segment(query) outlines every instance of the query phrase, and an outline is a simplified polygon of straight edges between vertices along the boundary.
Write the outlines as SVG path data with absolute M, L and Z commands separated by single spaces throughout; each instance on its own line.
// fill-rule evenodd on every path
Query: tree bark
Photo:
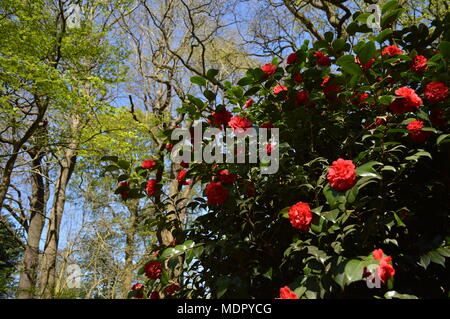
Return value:
M 2 207 L 11 182 L 11 175 L 14 169 L 14 166 L 20 151 L 26 142 L 34 135 L 37 130 L 46 125 L 46 121 L 44 120 L 44 116 L 48 107 L 48 101 L 45 101 L 42 105 L 39 101 L 38 97 L 35 98 L 38 108 L 38 112 L 37 116 L 19 141 L 13 142 L 13 149 L 11 154 L 4 167 L 2 174 L 0 186 L 0 208 Z
M 125 259 L 124 272 L 124 279 L 122 285 L 122 298 L 127 298 L 127 297 L 132 285 L 134 269 L 133 260 L 135 252 L 135 237 L 137 232 L 138 220 L 138 213 L 139 209 L 138 204 L 138 200 L 132 200 L 129 205 L 127 205 L 130 213 L 130 217 L 126 226 L 125 235 L 126 233 Z
M 192 195 L 194 180 L 191 181 L 191 184 L 183 186 L 183 189 L 179 189 L 180 186 L 176 178 L 172 178 L 169 188 L 169 196 L 174 201 L 166 206 L 167 212 L 176 212 L 167 216 L 168 222 L 174 222 L 178 225 L 170 227 L 162 227 L 158 229 L 157 236 L 162 246 L 173 246 L 175 238 L 172 232 L 176 230 L 180 231 L 184 230 L 184 224 L 186 216 L 186 209 L 184 206 L 191 196 Z M 182 282 L 183 268 L 184 256 L 180 255 L 178 258 L 178 263 L 173 269 L 172 278 L 171 282 L 174 284 L 181 284 Z M 172 177 L 176 177 L 176 172 L 182 167 L 178 164 L 174 163 L 171 166 L 171 171 Z M 164 296 L 166 292 L 162 291 L 159 295 Z M 168 259 L 164 267 L 168 268 Z
M 48 195 L 48 190 L 44 181 L 45 173 L 42 166 L 43 153 L 35 153 L 30 152 L 33 158 L 32 163 L 32 177 L 31 181 L 32 191 L 32 198 L 30 204 L 30 214 L 27 232 L 27 242 L 24 254 L 22 269 L 20 276 L 17 297 L 19 299 L 30 299 L 34 297 L 39 261 L 39 245 L 45 220 L 46 210 L 46 203 Z
M 77 134 L 80 120 L 78 115 L 73 115 L 70 121 L 70 127 L 73 134 L 71 138 L 67 149 L 65 149 L 63 157 L 60 163 L 60 169 L 54 192 L 53 204 L 51 210 L 43 256 L 40 278 L 39 282 L 40 286 L 40 294 L 41 298 L 51 298 L 54 294 L 56 279 L 56 268 L 58 247 L 61 221 L 63 214 L 66 197 L 67 186 L 75 167 L 76 161 L 77 149 L 79 141 Z

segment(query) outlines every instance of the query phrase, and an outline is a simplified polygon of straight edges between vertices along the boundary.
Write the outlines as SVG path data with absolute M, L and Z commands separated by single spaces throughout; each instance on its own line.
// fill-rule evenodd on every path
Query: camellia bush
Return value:
M 187 228 L 171 224 L 176 241 L 172 246 L 157 246 L 148 261 L 139 271 L 141 282 L 134 285 L 129 297 L 140 298 L 410 298 L 447 298 L 449 294 L 450 220 L 450 110 L 449 106 L 450 15 L 433 22 L 430 26 L 422 25 L 396 30 L 390 28 L 403 10 L 392 0 L 383 9 L 380 32 L 374 33 L 364 24 L 367 14 L 355 13 L 347 31 L 360 41 L 354 43 L 334 38 L 333 33 L 326 33 L 323 40 L 311 44 L 307 41 L 283 61 L 275 60 L 251 70 L 235 86 L 228 82 L 217 85 L 216 70 L 210 70 L 206 78 L 194 77 L 190 81 L 199 85 L 204 96 L 192 97 L 178 109 L 189 120 L 203 121 L 203 129 L 209 127 L 241 129 L 256 128 L 279 128 L 279 142 L 272 141 L 264 147 L 269 154 L 277 147 L 279 154 L 279 170 L 274 174 L 261 175 L 261 167 L 268 163 L 183 163 L 178 178 L 180 192 L 189 181 L 203 190 L 203 195 L 194 198 L 180 208 L 193 218 Z M 165 179 L 156 179 L 154 166 L 165 164 L 147 160 L 132 175 L 122 174 L 120 187 L 115 191 L 125 199 L 151 197 L 164 188 Z M 169 195 L 156 203 L 162 212 L 155 223 L 168 223 L 165 214 L 174 214 Z

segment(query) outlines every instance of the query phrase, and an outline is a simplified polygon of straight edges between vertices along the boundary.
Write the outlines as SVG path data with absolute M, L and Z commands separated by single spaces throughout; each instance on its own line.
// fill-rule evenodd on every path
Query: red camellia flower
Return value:
M 301 105 L 306 104 L 309 99 L 309 95 L 308 91 L 304 90 L 297 92 L 295 100 L 297 104 Z
M 265 122 L 267 123 L 263 123 L 260 127 L 261 128 L 275 128 L 275 126 L 270 122 Z
M 274 146 L 270 143 L 269 142 L 266 146 L 266 152 L 268 155 L 272 155 L 271 154 L 274 149 Z
M 133 291 L 141 289 L 143 286 L 141 285 L 143 284 L 137 283 L 133 285 L 131 290 L 133 290 Z
M 386 46 L 383 50 L 381 54 L 384 55 L 385 55 L 393 56 L 397 54 L 401 54 L 404 52 L 396 46 L 394 45 L 390 45 L 392 46 Z
M 408 106 L 406 99 L 400 98 L 402 99 L 397 99 L 392 102 L 389 106 L 389 109 L 396 114 L 402 114 L 409 111 Z
M 383 118 L 376 118 L 375 123 L 376 126 L 379 126 L 385 123 L 387 121 Z
M 298 74 L 294 74 L 292 77 L 295 82 L 299 83 L 303 82 L 304 79 L 303 79 L 302 75 Z
M 340 92 L 341 91 L 341 87 L 339 85 L 331 83 L 329 83 L 330 81 L 330 77 L 325 77 L 322 82 L 321 85 L 323 87 L 323 91 L 325 95 L 328 99 L 333 101 L 337 100 L 336 94 Z
M 351 103 L 355 105 L 359 105 L 363 103 L 369 97 L 368 93 L 364 92 L 354 92 L 352 96 L 352 98 Z
M 422 104 L 422 100 L 421 99 L 416 93 L 413 89 L 406 87 L 401 87 L 395 91 L 395 94 L 402 97 L 406 99 L 408 103 L 411 107 L 411 109 L 415 109 L 419 108 L 420 104 Z
M 156 195 L 156 194 L 158 190 L 157 181 L 156 179 L 152 179 L 147 182 L 146 191 L 148 195 L 148 196 L 152 196 Z
M 392 277 L 395 275 L 395 270 L 391 264 L 390 265 L 391 259 L 391 257 L 387 256 L 389 257 L 383 258 L 380 260 L 380 264 L 377 270 L 378 277 L 379 277 L 381 282 L 384 284 Z
M 381 283 L 386 283 L 389 279 L 390 278 L 394 276 L 395 272 L 394 268 L 393 267 L 390 263 L 392 262 L 392 258 L 393 257 L 389 256 L 384 257 L 384 253 L 382 249 L 375 249 L 372 254 L 373 254 L 373 258 L 380 261 L 379 267 L 377 269 L 377 274 L 380 279 Z M 370 273 L 367 274 L 370 275 Z
M 157 261 L 152 261 L 144 265 L 144 272 L 147 278 L 154 280 L 160 278 L 162 270 L 162 264 Z
M 262 71 L 267 75 L 265 76 L 270 76 L 276 73 L 277 67 L 277 66 L 270 64 L 266 64 L 261 67 Z
M 287 64 L 294 64 L 298 59 L 298 57 L 296 53 L 294 52 L 290 54 L 287 58 Z
M 351 160 L 346 160 L 339 158 L 338 160 L 334 161 L 330 167 L 329 166 L 327 178 L 332 188 L 340 192 L 346 191 L 354 186 L 356 182 L 356 173 L 355 166 Z
M 254 101 L 251 97 L 250 99 L 246 101 L 245 106 L 247 108 L 251 106 L 254 102 Z
M 412 121 L 407 125 L 407 129 L 412 132 L 409 135 L 410 139 L 416 142 L 422 143 L 426 141 L 429 137 L 430 136 L 430 132 L 426 131 L 422 131 L 423 125 L 423 121 L 417 120 L 416 121 Z
M 177 180 L 179 183 L 183 181 L 184 180 L 187 173 L 187 170 L 185 169 L 181 169 L 183 170 L 180 170 L 177 176 Z
M 355 57 L 355 62 L 361 66 L 362 68 L 367 70 L 370 69 L 375 61 L 375 58 L 371 58 L 367 63 L 363 63 L 358 59 L 360 58 Z
M 123 181 L 118 184 L 119 187 L 123 187 L 128 189 L 127 190 L 120 193 L 120 194 L 123 200 L 124 199 L 128 198 L 128 190 L 130 183 L 126 181 Z
M 373 258 L 377 260 L 381 260 L 382 259 L 384 254 L 382 249 L 378 249 L 374 250 L 372 254 L 373 254 Z
M 160 299 L 160 296 L 158 291 L 153 291 L 150 295 L 150 299 Z
M 165 145 L 165 149 L 170 152 L 174 149 L 173 148 L 174 145 L 170 143 L 169 143 Z
M 337 95 L 335 95 L 341 91 L 341 87 L 339 85 L 333 84 L 327 84 L 323 89 L 323 91 L 325 95 L 328 99 L 332 101 L 336 101 L 337 99 Z
M 247 196 L 251 197 L 255 195 L 256 194 L 256 190 L 255 185 L 253 182 L 245 180 L 241 185 L 243 186 L 244 191 Z
M 424 71 L 427 67 L 427 58 L 421 55 L 416 55 L 412 60 L 410 65 L 410 69 L 415 72 L 420 72 Z
M 273 89 L 273 94 L 279 95 L 278 94 L 284 91 L 287 91 L 288 90 L 286 86 L 282 85 L 276 85 Z
M 313 56 L 315 56 L 317 65 L 322 66 L 330 66 L 332 62 L 331 63 L 331 59 L 327 56 L 326 56 L 324 52 L 320 51 L 318 51 L 314 53 Z
M 392 111 L 397 114 L 401 114 L 407 112 L 413 112 L 418 109 L 422 103 L 422 100 L 416 93 L 413 89 L 406 87 L 402 87 L 394 91 L 396 95 L 402 97 L 393 101 L 389 106 Z
M 309 204 L 301 202 L 298 202 L 298 203 L 290 207 L 288 214 L 290 221 L 291 224 L 294 228 L 305 231 L 308 231 L 312 218 L 312 212 L 311 212 Z
M 219 205 L 224 203 L 228 197 L 228 191 L 222 184 L 222 182 L 211 182 L 206 186 L 205 191 L 208 200 L 208 204 L 212 204 L 212 205 L 216 204 Z
M 187 170 L 183 169 L 181 170 L 180 170 L 177 176 L 177 180 L 179 184 L 184 185 L 188 185 L 192 182 L 189 181 L 186 181 L 185 179 L 187 172 Z
M 384 118 L 378 117 L 380 118 L 376 118 L 375 120 L 372 124 L 366 123 L 365 128 L 370 130 L 374 129 L 379 126 L 386 123 L 386 120 Z
M 402 219 L 407 218 L 409 216 L 409 212 L 407 210 L 403 210 L 399 213 L 399 217 Z
M 134 297 L 138 299 L 144 298 L 143 297 L 143 290 L 142 292 L 143 285 L 139 283 L 137 283 L 133 285 L 131 289 L 133 291 L 138 291 L 140 292 L 136 293 Z
M 442 109 L 433 109 L 431 110 L 430 119 L 434 126 L 442 126 L 446 125 L 447 121 L 445 117 L 444 113 Z
M 444 83 L 438 81 L 435 81 L 431 82 L 426 85 L 424 95 L 427 100 L 431 103 L 436 103 L 440 102 L 444 100 L 448 97 L 448 87 L 446 87 Z
M 327 94 L 327 96 L 334 93 L 339 93 L 341 91 L 341 87 L 339 85 L 330 83 L 325 85 L 324 86 L 323 91 L 326 96 Z
M 417 131 L 422 129 L 423 127 L 423 121 L 417 120 L 416 121 L 412 121 L 407 125 L 407 129 L 411 131 Z
M 172 295 L 176 293 L 180 288 L 180 286 L 176 284 L 172 284 L 170 285 L 165 289 L 166 293 L 169 293 L 167 294 Z
M 232 117 L 232 115 L 228 110 L 224 109 L 216 112 L 214 112 L 212 113 L 213 121 L 213 125 L 217 127 L 219 127 L 222 125 L 226 126 L 231 119 Z
M 416 121 L 412 121 L 407 125 L 407 129 L 413 131 L 421 130 L 423 126 L 423 121 L 417 120 Z
M 231 173 L 226 169 L 221 169 L 217 174 L 218 179 L 225 183 L 230 184 L 236 181 L 236 180 L 238 176 L 237 174 Z
M 321 85 L 323 87 L 325 87 L 329 81 L 331 79 L 329 78 L 331 77 L 328 76 L 324 77 L 322 82 Z
M 248 119 L 241 117 L 237 116 L 233 116 L 235 117 L 232 117 L 228 123 L 228 124 L 234 131 L 238 133 L 242 133 L 246 131 L 248 129 L 252 127 L 252 123 Z
M 295 292 L 291 291 L 289 287 L 285 286 L 285 287 L 280 288 L 280 298 L 275 298 L 278 299 L 299 299 L 299 298 Z
M 180 166 L 184 168 L 189 168 L 189 163 L 185 163 L 184 161 L 181 161 Z
M 129 182 L 125 181 L 121 182 L 117 185 L 120 187 L 127 187 L 131 184 Z
M 141 167 L 145 169 L 152 170 L 156 164 L 156 162 L 152 160 L 148 159 L 148 160 L 143 161 L 141 165 Z
M 387 79 L 386 77 L 386 82 L 390 85 L 391 85 L 395 84 L 398 80 L 393 77 L 388 77 Z
M 175 247 L 175 245 L 176 247 L 178 243 L 177 243 L 176 239 L 174 239 L 170 242 L 169 246 Z

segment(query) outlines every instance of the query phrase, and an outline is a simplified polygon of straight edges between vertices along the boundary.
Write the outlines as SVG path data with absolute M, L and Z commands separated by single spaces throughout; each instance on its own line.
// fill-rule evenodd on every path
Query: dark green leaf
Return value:
M 380 34 L 376 37 L 376 41 L 380 43 L 380 44 L 384 42 L 393 32 L 394 31 L 390 28 L 387 28 L 380 32 Z
M 288 214 L 290 207 L 289 205 L 288 207 L 286 207 L 279 212 L 279 216 L 280 215 L 285 218 L 288 218 Z
M 440 265 L 442 265 L 445 269 L 445 257 L 441 255 L 437 252 L 436 251 L 432 251 L 428 253 L 429 256 L 431 261 Z
M 448 41 L 442 41 L 439 46 L 440 55 L 441 53 L 446 59 L 450 59 L 450 42 Z
M 392 102 L 396 97 L 397 96 L 389 95 L 382 95 L 384 96 L 380 96 L 378 100 L 381 104 L 386 105 L 388 105 L 392 103 Z
M 341 57 L 336 61 L 336 64 L 340 66 L 344 71 L 345 72 L 354 75 L 359 75 L 363 72 L 362 71 L 358 64 L 354 62 L 355 60 L 354 56 L 350 55 L 346 55 Z
M 117 163 L 120 167 L 121 168 L 125 170 L 127 170 L 130 166 L 130 162 L 129 162 L 125 160 L 118 160 Z
M 245 86 L 249 85 L 253 83 L 253 79 L 252 79 L 248 77 L 243 77 L 245 78 L 240 79 L 237 84 L 241 86 Z
M 395 22 L 401 15 L 404 11 L 404 9 L 400 8 L 401 9 L 397 9 L 391 10 L 384 15 L 383 16 L 381 20 L 381 26 L 383 29 L 389 26 Z
M 363 64 L 367 63 L 372 58 L 376 56 L 377 52 L 375 45 L 373 41 L 369 41 L 364 45 L 358 53 L 358 57 Z
M 327 42 L 328 41 L 330 44 L 333 40 L 334 36 L 333 32 L 326 32 L 324 35 L 324 36 Z
M 104 156 L 99 160 L 104 161 L 110 161 L 117 162 L 118 160 L 118 156 Z
M 203 92 L 205 97 L 210 101 L 214 101 L 216 98 L 216 94 L 210 90 L 206 90 Z
M 430 262 L 430 258 L 428 254 L 423 254 L 425 255 L 420 256 L 420 260 L 419 264 L 425 269 L 427 268 Z
M 344 47 L 346 43 L 345 40 L 341 39 L 337 39 L 333 41 L 332 46 L 334 50 L 338 52 L 342 50 Z
M 197 84 L 201 86 L 206 86 L 206 80 L 202 77 L 198 76 L 195 76 L 191 77 L 190 81 L 195 84 Z
M 384 14 L 389 11 L 393 9 L 395 9 L 399 7 L 399 5 L 397 1 L 396 0 L 392 0 L 385 3 L 382 8 L 382 13 Z
M 219 70 L 213 69 L 211 69 L 207 71 L 206 77 L 210 80 L 214 80 L 215 76 L 219 73 Z
M 105 168 L 105 172 L 115 171 L 116 170 L 120 169 L 118 166 L 114 165 L 109 165 Z
M 260 87 L 253 87 L 251 88 L 245 92 L 244 96 L 250 96 L 256 94 L 260 89 Z

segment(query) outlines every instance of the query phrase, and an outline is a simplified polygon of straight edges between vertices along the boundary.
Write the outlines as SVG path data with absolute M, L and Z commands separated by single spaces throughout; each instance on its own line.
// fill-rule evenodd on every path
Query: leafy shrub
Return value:
M 254 127 L 277 127 L 280 132 L 280 142 L 271 146 L 278 148 L 280 159 L 278 173 L 270 175 L 260 175 L 260 167 L 266 164 L 190 163 L 187 175 L 200 185 L 212 184 L 204 197 L 198 197 L 182 208 L 190 212 L 202 212 L 184 232 L 178 227 L 175 234 L 180 245 L 159 248 L 159 254 L 153 258 L 166 266 L 158 280 L 147 280 L 145 291 L 162 291 L 170 285 L 174 270 L 181 262 L 184 270 L 179 290 L 174 292 L 174 297 L 254 298 L 274 298 L 279 296 L 281 287 L 287 286 L 301 298 L 444 297 L 449 295 L 448 259 L 450 252 L 449 222 L 450 196 L 450 135 L 448 97 L 450 49 L 450 15 L 428 27 L 422 24 L 394 32 L 389 26 L 400 11 L 396 5 L 383 10 L 382 31 L 376 35 L 359 22 L 357 13 L 348 29 L 349 34 L 364 33 L 364 39 L 353 45 L 328 33 L 323 41 L 317 41 L 311 47 L 307 41 L 283 63 L 275 59 L 261 68 L 249 69 L 236 86 L 226 81 L 223 92 L 213 92 L 216 70 L 209 70 L 207 78 L 193 77 L 192 82 L 198 84 L 204 93 L 204 98 L 190 96 L 179 110 L 192 120 L 202 119 L 205 127 L 229 122 L 232 113 L 240 118 L 231 121 L 249 120 Z M 127 196 L 144 197 L 146 173 L 135 176 L 135 188 Z M 381 280 L 380 288 L 373 288 L 366 278 L 376 272 Z M 228 184 L 219 176 L 223 175 L 235 174 Z M 168 208 L 170 197 L 157 204 Z M 292 296 L 288 290 L 282 290 L 283 296 Z M 168 222 L 162 213 L 159 222 Z M 121 188 L 116 193 L 129 190 Z

